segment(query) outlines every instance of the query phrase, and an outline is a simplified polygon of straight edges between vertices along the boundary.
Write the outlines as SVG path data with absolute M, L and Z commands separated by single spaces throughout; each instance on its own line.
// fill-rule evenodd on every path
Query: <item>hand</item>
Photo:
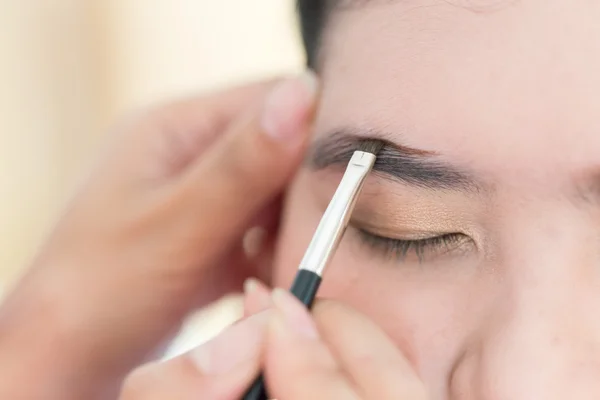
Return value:
M 0 398 L 89 399 L 114 398 L 125 375 L 133 368 L 154 355 L 157 349 L 176 332 L 183 318 L 192 310 L 241 287 L 245 278 L 252 275 L 269 276 L 244 256 L 241 244 L 244 231 L 259 224 L 274 231 L 279 214 L 277 199 L 302 159 L 317 93 L 315 77 L 308 75 L 300 79 L 254 85 L 204 98 L 184 101 L 154 110 L 133 120 L 121 127 L 117 140 L 74 198 L 26 275 L 0 310 Z
M 423 385 L 401 352 L 381 330 L 365 317 L 339 303 L 332 301 L 316 302 L 312 317 L 298 301 L 285 291 L 275 290 L 272 299 L 273 308 L 255 314 L 230 328 L 216 338 L 187 354 L 163 363 L 150 364 L 134 372 L 126 382 L 121 400 L 160 400 L 176 398 L 183 400 L 238 400 L 258 372 L 262 357 L 270 396 L 279 400 L 425 400 L 427 396 Z M 255 284 L 252 292 L 245 297 L 248 312 L 263 308 L 269 301 L 269 294 L 265 287 Z

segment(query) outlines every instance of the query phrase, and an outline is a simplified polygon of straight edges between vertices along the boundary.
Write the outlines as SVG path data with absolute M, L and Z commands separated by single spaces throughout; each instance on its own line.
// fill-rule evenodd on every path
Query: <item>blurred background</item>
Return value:
M 4 33 L 0 36 L 0 267 L 0 295 L 18 277 L 49 228 L 77 180 L 88 166 L 112 123 L 124 114 L 158 101 L 208 91 L 242 82 L 300 70 L 304 62 L 297 30 L 293 0 L 111 0 L 93 1 L 71 0 L 44 0 L 40 1 L 0 1 L 0 24 Z M 171 351 L 177 353 L 211 336 L 237 315 L 235 299 L 226 304 L 194 317 Z

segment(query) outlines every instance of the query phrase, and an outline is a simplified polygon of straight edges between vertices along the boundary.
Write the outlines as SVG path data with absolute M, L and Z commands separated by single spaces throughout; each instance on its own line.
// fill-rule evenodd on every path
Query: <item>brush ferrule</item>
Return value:
M 349 163 L 351 165 L 359 166 L 371 169 L 376 159 L 376 157 L 374 154 L 362 151 L 355 151 L 352 156 Z
M 374 165 L 376 156 L 368 152 L 356 151 L 353 155 L 338 187 L 321 220 L 304 256 L 298 268 L 310 271 L 322 276 L 323 272 L 336 250 L 348 224 L 351 214 L 366 177 Z

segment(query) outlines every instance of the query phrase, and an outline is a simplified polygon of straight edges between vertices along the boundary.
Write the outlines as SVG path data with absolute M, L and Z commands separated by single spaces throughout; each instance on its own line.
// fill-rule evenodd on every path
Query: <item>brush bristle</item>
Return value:
M 373 139 L 366 139 L 362 141 L 361 141 L 359 150 L 365 152 L 372 153 L 370 154 L 378 155 L 378 154 L 384 146 L 385 142 L 381 140 Z

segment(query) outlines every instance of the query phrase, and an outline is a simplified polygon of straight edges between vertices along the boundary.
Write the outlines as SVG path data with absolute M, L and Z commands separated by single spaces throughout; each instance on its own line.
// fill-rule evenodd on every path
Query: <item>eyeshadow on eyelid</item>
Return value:
M 381 233 L 385 232 L 398 234 L 412 232 L 433 233 L 448 233 L 467 230 L 465 218 L 446 210 L 440 209 L 434 209 L 412 205 L 400 206 L 393 206 L 394 210 L 390 212 L 390 207 L 385 207 L 385 209 L 374 209 L 363 204 L 357 206 L 351 219 L 365 227 L 369 227 L 376 230 Z
M 478 208 L 470 199 L 460 192 L 436 192 L 426 191 L 421 188 L 401 186 L 386 180 L 374 179 L 370 176 L 367 180 L 351 217 L 351 223 L 358 227 L 364 228 L 383 236 L 406 238 L 424 236 L 432 236 L 432 234 L 461 232 L 467 234 L 474 230 L 474 217 Z M 323 170 L 318 172 L 310 171 L 305 171 L 302 175 L 315 195 L 319 207 L 323 213 L 338 186 L 341 175 L 340 171 Z

